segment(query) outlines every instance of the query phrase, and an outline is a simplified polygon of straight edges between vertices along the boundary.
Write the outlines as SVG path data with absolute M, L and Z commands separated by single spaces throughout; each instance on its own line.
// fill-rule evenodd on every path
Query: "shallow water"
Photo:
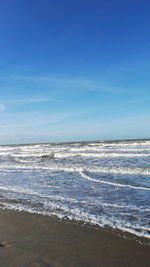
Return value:
M 133 141 L 96 142 L 74 143 L 65 143 L 26 145 L 0 146 L 0 204 L 2 208 L 22 210 L 49 215 L 56 215 L 62 218 L 65 216 L 70 219 L 79 220 L 104 227 L 109 227 L 129 232 L 139 236 L 150 238 L 150 209 L 149 205 L 150 201 L 150 140 L 144 140 L 138 141 Z

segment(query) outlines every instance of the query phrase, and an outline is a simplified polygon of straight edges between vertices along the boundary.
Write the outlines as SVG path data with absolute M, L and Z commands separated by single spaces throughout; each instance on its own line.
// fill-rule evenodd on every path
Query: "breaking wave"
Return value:
M 47 215 L 55 215 L 62 219 L 65 215 L 68 219 L 71 219 L 97 225 L 104 228 L 110 227 L 111 228 L 129 232 L 139 237 L 143 237 L 150 238 L 150 221 L 149 216 L 150 210 L 149 206 L 150 200 L 150 164 L 150 140 L 144 140 L 140 141 L 134 140 L 134 141 L 88 142 L 76 143 L 24 145 L 6 146 L 0 147 L 0 206 L 3 208 L 20 210 Z
M 51 170 L 53 171 L 76 172 L 84 171 L 96 173 L 113 174 L 122 174 L 135 175 L 139 175 L 150 176 L 150 168 L 128 168 L 122 167 L 117 168 L 113 167 L 96 167 L 94 168 L 83 165 L 71 165 L 71 166 L 63 164 L 64 165 L 52 165 L 54 164 L 47 166 L 46 164 L 45 166 L 39 165 L 25 165 L 5 164 L 1 164 L 0 167 L 0 169 L 5 169 L 3 168 L 12 169 L 16 169 L 39 170 Z
M 16 156 L 11 155 L 11 157 L 12 161 L 24 163 L 31 162 L 37 162 L 53 159 L 55 155 L 53 152 L 49 154 L 45 154 L 39 155 L 31 154 L 30 156 L 28 155 L 24 155 L 16 157 Z
M 100 180 L 96 179 L 95 179 L 84 173 L 84 172 L 81 171 L 79 172 L 82 177 L 88 180 L 93 182 L 105 184 L 114 186 L 119 187 L 123 187 L 135 189 L 140 190 L 146 190 L 150 191 L 150 188 L 141 186 L 135 186 L 127 184 L 123 184 L 111 182 L 99 179 Z

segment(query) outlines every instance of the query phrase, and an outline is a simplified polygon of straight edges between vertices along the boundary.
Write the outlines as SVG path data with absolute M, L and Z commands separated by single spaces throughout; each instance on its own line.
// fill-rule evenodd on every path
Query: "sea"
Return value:
M 130 233 L 137 237 L 141 237 L 150 238 L 150 140 L 122 140 L 120 141 L 104 141 L 84 142 L 62 143 L 11 145 L 0 146 L 0 208 L 27 212 L 41 214 L 49 216 L 56 216 L 63 220 L 71 220 L 107 229 L 118 230 L 124 233 Z

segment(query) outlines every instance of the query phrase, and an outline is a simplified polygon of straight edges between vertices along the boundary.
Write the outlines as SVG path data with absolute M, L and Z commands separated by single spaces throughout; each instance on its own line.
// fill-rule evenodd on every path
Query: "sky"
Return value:
M 78 0 L 74 1 L 66 0 L 0 0 L 0 144 L 8 144 L 92 140 L 150 138 L 150 18 L 149 14 L 150 6 L 149 0 L 128 0 L 124 1 L 116 0 Z

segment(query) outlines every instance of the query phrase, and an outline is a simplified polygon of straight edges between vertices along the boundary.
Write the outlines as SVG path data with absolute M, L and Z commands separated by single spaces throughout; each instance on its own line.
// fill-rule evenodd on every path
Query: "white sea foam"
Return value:
M 23 159 L 23 157 L 18 157 L 20 158 L 14 157 L 14 161 L 25 163 L 32 163 L 30 162 L 35 163 L 39 160 L 38 159 L 34 160 L 30 159 Z
M 70 219 L 78 220 L 83 222 L 111 228 L 129 232 L 138 236 L 150 237 L 149 218 L 149 210 L 150 172 L 149 162 L 150 154 L 150 141 L 144 141 L 103 142 L 62 144 L 46 144 L 0 147 L 0 205 L 6 208 L 21 210 L 48 215 L 55 215 L 62 219 L 65 215 Z
M 10 169 L 17 169 L 36 170 L 47 170 L 58 171 L 71 172 L 75 172 L 86 171 L 95 173 L 116 174 L 142 175 L 149 176 L 150 174 L 150 168 L 131 168 L 121 167 L 117 168 L 111 167 L 101 167 L 89 168 L 88 166 L 82 165 L 69 165 L 71 166 L 65 165 L 54 165 L 46 166 L 48 165 L 43 166 L 39 165 L 25 165 L 27 164 L 22 165 L 12 164 L 14 165 L 8 164 L 1 164 L 0 167 L 0 169 L 5 169 L 3 168 Z
M 123 187 L 135 189 L 142 190 L 146 190 L 150 191 L 150 188 L 139 186 L 135 186 L 127 184 L 123 184 L 111 182 L 103 180 L 100 179 L 100 180 L 92 178 L 88 175 L 81 171 L 79 172 L 82 177 L 90 181 L 98 183 L 106 184 L 119 187 Z
M 96 145 L 100 145 L 101 147 L 101 145 L 106 147 L 110 146 L 108 147 L 132 147 L 133 145 L 133 147 L 137 146 L 135 147 L 141 146 L 139 147 L 146 146 L 150 146 L 150 142 L 149 140 L 146 140 L 142 141 L 133 141 L 127 142 L 129 141 L 114 142 L 106 142 L 89 144 L 93 146 Z
M 130 158 L 135 157 L 150 157 L 150 154 L 142 153 L 137 154 L 135 153 L 55 153 L 55 158 L 61 158 L 78 157 L 92 157 L 97 158 L 95 157 L 102 158 L 107 158 L 124 157 Z
M 96 151 L 97 152 L 101 152 L 110 153 L 110 151 L 114 151 L 114 150 L 118 152 L 122 153 L 123 152 L 137 152 L 135 153 L 148 152 L 146 151 L 150 152 L 150 147 L 148 148 L 122 148 L 118 147 L 118 149 L 116 146 L 115 150 L 114 147 L 110 148 L 100 147 L 88 147 L 84 148 L 85 147 L 81 148 L 71 148 L 70 151 L 73 152 L 86 152 L 90 151 L 91 153 Z
M 0 190 L 12 191 L 13 192 L 22 194 L 20 193 L 23 193 L 33 195 L 39 195 L 39 194 L 30 189 L 22 188 L 23 187 L 11 186 L 0 186 Z
M 25 205 L 19 204 L 12 204 L 4 202 L 2 208 L 4 209 L 8 208 L 6 209 L 21 211 L 26 211 L 30 213 L 35 213 L 45 215 L 54 215 L 60 218 L 60 219 L 64 218 L 64 214 L 70 213 L 67 217 L 72 220 L 83 221 L 94 225 L 98 225 L 103 228 L 107 227 L 106 226 L 114 229 L 118 229 L 124 232 L 128 232 L 135 235 L 140 237 L 144 237 L 150 239 L 150 234 L 148 234 L 149 228 L 143 227 L 139 225 L 132 225 L 129 223 L 125 226 L 123 222 L 122 221 L 118 221 L 116 222 L 107 218 L 103 217 L 96 216 L 92 214 L 88 214 L 87 212 L 82 212 L 78 209 L 68 209 L 65 205 L 61 206 L 61 211 L 59 206 L 57 205 L 53 205 L 53 209 L 59 209 L 59 211 L 55 210 L 53 210 L 50 212 L 47 210 L 37 210 L 34 208 L 29 207 Z
M 133 211 L 146 212 L 150 212 L 150 209 L 149 208 L 145 208 L 142 206 L 140 207 L 139 205 L 139 207 L 131 205 L 126 205 L 128 206 L 116 204 L 112 203 L 114 204 L 110 203 L 101 203 L 100 205 L 104 206 L 105 207 L 109 207 L 113 208 L 117 209 L 115 208 L 120 209 L 124 209 L 124 210 L 128 209 Z M 131 213 L 130 214 L 131 216 Z

